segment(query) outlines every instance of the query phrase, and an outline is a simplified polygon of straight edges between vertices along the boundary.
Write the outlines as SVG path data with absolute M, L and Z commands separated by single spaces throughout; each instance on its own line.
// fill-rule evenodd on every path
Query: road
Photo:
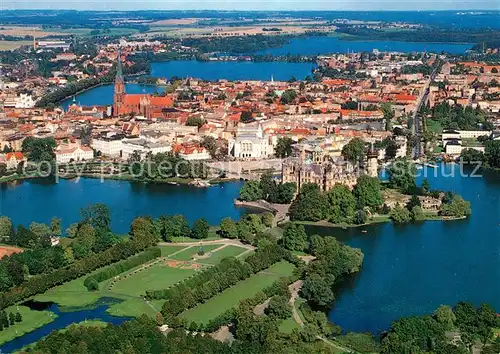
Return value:
M 438 73 L 438 69 L 442 66 L 436 64 L 436 67 L 428 78 L 420 94 L 415 111 L 413 113 L 413 117 L 412 134 L 418 139 L 416 139 L 419 143 L 414 146 L 412 150 L 413 158 L 418 159 L 422 154 L 422 150 L 421 152 L 422 144 L 422 130 L 423 132 L 422 118 L 419 113 L 422 106 L 427 100 L 429 92 L 429 88 L 431 83 L 435 78 Z

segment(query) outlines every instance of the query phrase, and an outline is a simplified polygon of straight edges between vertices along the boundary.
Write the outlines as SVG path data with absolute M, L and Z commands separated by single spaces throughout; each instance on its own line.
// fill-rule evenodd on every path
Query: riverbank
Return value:
M 14 313 L 19 312 L 22 317 L 22 321 L 0 331 L 0 346 L 6 343 L 42 327 L 54 321 L 59 316 L 51 311 L 39 311 L 33 310 L 28 307 L 18 305 L 5 309 L 6 313 L 12 312 Z

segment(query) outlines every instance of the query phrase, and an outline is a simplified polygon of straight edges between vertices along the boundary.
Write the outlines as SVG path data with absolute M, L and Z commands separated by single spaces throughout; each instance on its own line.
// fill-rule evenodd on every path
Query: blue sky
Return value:
M 250 0 L 243 1 L 229 0 L 187 0 L 183 1 L 175 0 L 81 0 L 0 0 L 0 7 L 10 9 L 64 9 L 87 10 L 134 10 L 138 9 L 177 10 L 211 9 L 224 10 L 450 10 L 485 9 L 500 10 L 500 0 L 375 0 L 371 1 L 363 0 Z

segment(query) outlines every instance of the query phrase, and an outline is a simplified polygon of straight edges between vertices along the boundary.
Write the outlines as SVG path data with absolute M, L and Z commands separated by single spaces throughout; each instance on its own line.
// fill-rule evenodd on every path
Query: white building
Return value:
M 98 138 L 93 140 L 91 145 L 94 150 L 100 151 L 102 155 L 112 157 L 120 157 L 122 149 L 122 142 L 123 136 L 119 135 L 113 135 L 113 136 Z
M 150 153 L 154 155 L 160 153 L 164 153 L 171 152 L 172 148 L 170 143 L 155 142 L 151 142 L 146 140 L 142 138 L 136 138 L 132 139 L 121 140 L 122 148 L 121 150 L 122 154 L 122 158 L 126 160 L 136 151 L 140 152 L 141 158 L 145 158 L 146 154 Z
M 36 102 L 31 95 L 25 94 L 23 93 L 18 96 L 10 96 L 6 98 L 3 104 L 5 108 L 34 108 L 36 103 Z
M 56 163 L 64 163 L 82 161 L 88 161 L 94 159 L 94 152 L 92 148 L 84 146 L 59 146 L 55 152 L 56 158 Z
M 274 148 L 268 135 L 263 132 L 262 125 L 260 124 L 257 126 L 253 125 L 249 125 L 238 127 L 236 138 L 229 142 L 229 149 L 234 157 L 239 158 L 266 158 L 272 156 L 274 153 Z

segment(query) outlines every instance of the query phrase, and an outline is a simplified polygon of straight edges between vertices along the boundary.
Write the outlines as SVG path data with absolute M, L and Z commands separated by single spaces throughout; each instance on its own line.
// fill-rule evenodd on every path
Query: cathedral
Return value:
M 165 96 L 156 96 L 149 94 L 127 94 L 125 90 L 125 85 L 121 60 L 121 54 L 118 55 L 117 71 L 115 83 L 114 94 L 113 115 L 117 117 L 132 114 L 145 117 L 146 119 L 161 118 L 164 116 L 164 109 L 173 107 L 173 101 L 171 97 Z

